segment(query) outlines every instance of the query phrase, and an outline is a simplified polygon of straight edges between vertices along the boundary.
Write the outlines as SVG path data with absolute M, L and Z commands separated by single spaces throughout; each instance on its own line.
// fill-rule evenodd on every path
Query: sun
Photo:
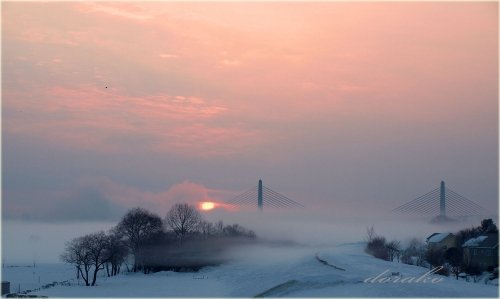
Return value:
M 202 202 L 201 205 L 201 209 L 204 210 L 211 210 L 215 208 L 215 203 L 211 202 Z

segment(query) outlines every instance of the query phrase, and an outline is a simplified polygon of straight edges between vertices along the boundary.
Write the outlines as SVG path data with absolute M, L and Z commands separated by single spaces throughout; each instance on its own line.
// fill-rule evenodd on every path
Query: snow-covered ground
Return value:
M 404 277 L 418 277 L 428 271 L 424 268 L 380 260 L 366 254 L 363 243 L 355 243 L 320 249 L 300 247 L 252 246 L 233 252 L 233 261 L 217 267 L 206 268 L 197 273 L 185 273 L 163 272 L 146 275 L 138 273 L 127 273 L 111 278 L 100 278 L 96 287 L 87 287 L 79 285 L 59 286 L 31 293 L 53 297 L 252 297 L 256 296 L 273 297 L 498 297 L 498 286 L 458 281 L 450 277 L 434 276 L 444 279 L 437 283 L 364 283 L 365 279 L 376 276 L 386 270 L 390 272 L 398 272 Z M 346 270 L 343 271 L 320 262 L 317 257 L 332 265 Z
M 21 292 L 34 289 L 55 282 L 60 282 L 75 277 L 75 268 L 70 265 L 61 263 L 59 264 L 51 263 L 53 264 L 36 264 L 34 268 L 33 265 L 16 264 L 16 265 L 7 264 L 2 266 L 1 273 L 1 277 L 2 281 L 10 281 L 10 288 L 11 292 Z

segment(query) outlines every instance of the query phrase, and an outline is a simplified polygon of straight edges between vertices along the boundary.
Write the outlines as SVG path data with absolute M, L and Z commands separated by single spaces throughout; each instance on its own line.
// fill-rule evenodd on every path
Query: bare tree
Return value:
M 372 224 L 371 226 L 366 228 L 366 232 L 367 234 L 366 238 L 368 243 L 372 242 L 372 241 L 375 236 L 375 232 L 374 227 Z
M 214 225 L 215 227 L 215 234 L 219 236 L 223 235 L 224 224 L 222 220 L 220 220 Z
M 68 263 L 74 264 L 85 283 L 86 286 L 95 285 L 98 271 L 104 269 L 104 263 L 108 260 L 105 251 L 108 244 L 108 239 L 104 232 L 101 232 L 90 234 L 74 239 L 66 244 L 65 252 L 61 256 L 61 260 Z M 91 284 L 90 282 L 89 272 L 92 268 L 94 270 L 92 280 Z
M 187 204 L 175 204 L 169 211 L 166 216 L 165 221 L 167 225 L 171 228 L 178 237 L 180 237 L 181 244 L 184 237 L 191 232 L 192 232 L 199 228 L 199 224 L 202 222 L 202 217 L 195 207 Z
M 256 238 L 256 234 L 251 230 L 245 228 L 237 224 L 232 224 L 234 225 L 227 225 L 223 228 L 223 232 L 225 236 L 234 237 L 239 237 Z
M 92 283 L 91 285 L 94 286 L 96 282 L 97 276 L 98 271 L 104 269 L 104 265 L 108 260 L 108 255 L 106 254 L 106 250 L 108 247 L 109 241 L 108 237 L 103 231 L 99 231 L 101 232 L 91 234 L 84 236 L 85 240 L 85 244 L 88 248 L 93 268 L 94 269 Z
M 81 276 L 84 281 L 86 286 L 89 286 L 89 272 L 91 268 L 92 264 L 92 259 L 89 250 L 86 245 L 86 237 L 78 237 L 80 238 L 75 238 L 71 241 L 66 243 L 65 251 L 59 258 L 64 262 L 69 263 L 75 265 L 77 272 Z
M 365 252 L 372 255 L 377 258 L 385 260 L 389 260 L 389 250 L 387 247 L 387 243 L 385 237 L 379 236 L 377 236 L 372 238 L 371 242 L 367 243 L 367 245 L 365 249 Z
M 401 261 L 406 264 L 410 264 L 420 266 L 424 266 L 426 258 L 425 257 L 426 251 L 426 247 L 423 242 L 419 239 L 415 238 L 411 238 L 408 242 L 407 248 L 402 251 Z
M 208 237 L 214 235 L 216 232 L 215 228 L 213 224 L 213 223 L 206 221 L 201 221 L 199 224 L 199 229 L 201 233 L 204 237 Z
M 163 224 L 160 217 L 148 211 L 141 208 L 136 208 L 127 212 L 120 222 L 117 226 L 116 229 L 120 234 L 124 236 L 131 251 L 134 256 L 134 272 L 137 271 L 138 262 L 138 257 L 137 253 L 142 243 L 153 235 L 163 230 Z
M 401 250 L 401 242 L 397 240 L 394 240 L 387 243 L 386 246 L 388 248 L 389 256 L 389 260 L 392 261 L 395 259 L 393 258 L 397 258 L 399 263 L 399 258 Z
M 116 229 L 112 229 L 108 237 L 108 242 L 106 250 L 107 260 L 106 265 L 106 269 L 108 277 L 117 275 L 120 271 L 121 266 L 127 257 L 128 253 L 128 248 L 125 242 L 122 237 Z M 110 272 L 109 266 L 111 266 L 111 270 Z
M 429 264 L 431 269 L 434 267 L 442 266 L 444 262 L 444 251 L 442 248 L 438 248 L 430 247 L 426 252 L 425 256 L 426 260 Z
M 458 274 L 460 273 L 462 261 L 462 255 L 459 249 L 455 247 L 454 247 L 447 249 L 444 253 L 444 258 L 449 264 L 451 273 L 454 274 L 456 279 L 458 280 Z

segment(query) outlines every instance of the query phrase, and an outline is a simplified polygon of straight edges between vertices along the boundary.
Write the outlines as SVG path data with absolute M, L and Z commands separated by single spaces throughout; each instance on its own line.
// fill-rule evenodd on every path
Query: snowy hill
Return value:
M 426 268 L 378 260 L 363 252 L 364 244 L 358 243 L 319 249 L 298 247 L 254 246 L 232 252 L 233 261 L 218 267 L 206 268 L 197 273 L 185 273 L 163 272 L 146 275 L 138 273 L 127 273 L 111 278 L 101 278 L 95 288 L 76 285 L 68 286 L 58 286 L 35 293 L 52 297 L 266 297 L 498 297 L 498 286 L 457 281 L 450 277 L 432 276 L 444 279 L 437 283 L 392 283 L 364 283 L 367 278 L 374 277 L 388 269 L 386 273 L 399 272 L 402 278 L 419 277 L 428 271 Z

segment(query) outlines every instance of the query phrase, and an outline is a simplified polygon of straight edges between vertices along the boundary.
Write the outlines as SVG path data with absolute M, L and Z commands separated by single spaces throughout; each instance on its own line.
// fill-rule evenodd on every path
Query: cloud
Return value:
M 7 192 L 4 197 L 3 202 L 3 216 L 7 219 L 15 219 L 31 221 L 45 221 L 49 222 L 68 221 L 101 221 L 115 219 L 124 212 L 123 207 L 112 202 L 99 186 L 91 185 L 77 185 L 65 190 L 55 191 L 47 191 L 35 190 L 28 192 Z
M 160 54 L 159 57 L 163 59 L 176 58 L 179 56 L 174 54 L 169 54 L 165 53 L 164 54 Z
M 138 96 L 128 96 L 113 88 L 97 88 L 93 86 L 83 86 L 72 88 L 54 86 L 40 90 L 42 98 L 24 98 L 22 93 L 15 91 L 7 91 L 4 95 L 4 106 L 7 112 L 4 119 L 6 132 L 30 136 L 50 141 L 54 145 L 89 151 L 107 152 L 143 149 L 147 151 L 168 151 L 186 155 L 205 156 L 226 154 L 237 151 L 241 151 L 261 137 L 257 131 L 230 123 L 221 125 L 213 120 L 222 120 L 229 111 L 227 107 L 216 101 L 196 96 L 162 94 Z
M 194 205 L 202 201 L 211 201 L 220 202 L 228 199 L 236 193 L 229 190 L 210 189 L 201 184 L 194 183 L 187 180 L 171 186 L 164 191 L 154 192 L 140 190 L 134 187 L 116 182 L 106 177 L 84 177 L 62 190 L 56 191 L 44 191 L 18 192 L 14 191 L 4 193 L 4 199 L 3 216 L 7 219 L 16 219 L 51 222 L 70 221 L 116 221 L 129 209 L 139 206 L 154 212 L 163 217 L 171 206 L 176 203 L 186 203 Z
M 102 4 L 103 3 L 87 2 L 89 3 L 80 4 L 79 7 L 81 11 L 89 13 L 94 12 L 102 13 L 108 15 L 123 18 L 130 20 L 137 21 L 144 21 L 152 19 L 154 17 L 149 12 L 142 8 L 138 6 L 132 4 L 124 3 Z
M 163 151 L 174 150 L 177 154 L 190 156 L 194 153 L 201 157 L 226 156 L 247 151 L 247 149 L 258 146 L 262 141 L 263 133 L 256 130 L 250 130 L 239 127 L 223 127 L 209 126 L 199 123 L 195 123 L 183 127 L 179 127 L 172 131 L 165 134 L 165 138 L 166 142 L 158 144 L 155 148 L 159 151 Z
M 241 65 L 241 61 L 237 60 L 223 59 L 221 62 L 221 64 L 228 66 L 236 66 Z
M 71 33 L 61 33 L 53 31 L 47 30 L 42 30 L 39 28 L 29 28 L 24 31 L 21 34 L 18 38 L 19 40 L 31 43 L 48 43 L 60 45 L 71 46 L 77 46 L 81 43 L 75 39 L 76 36 Z

